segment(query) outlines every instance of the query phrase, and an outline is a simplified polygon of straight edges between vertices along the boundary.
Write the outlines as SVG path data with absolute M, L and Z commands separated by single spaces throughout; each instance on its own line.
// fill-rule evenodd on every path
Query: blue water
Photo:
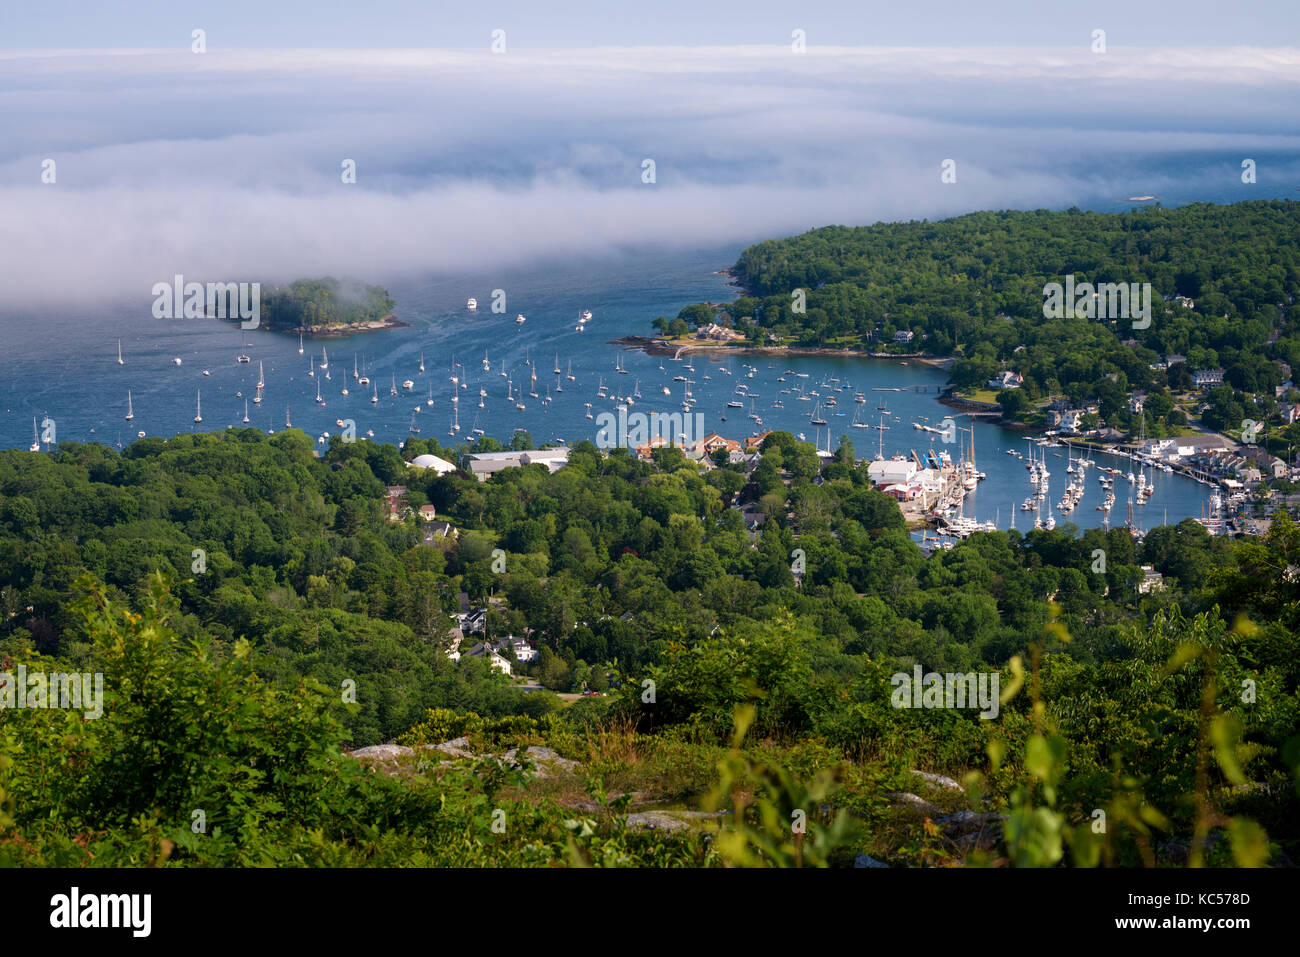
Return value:
M 288 411 L 293 426 L 314 437 L 338 432 L 337 419 L 353 419 L 359 434 L 398 444 L 407 437 L 413 420 L 421 435 L 451 446 L 471 441 L 474 427 L 505 441 L 520 427 L 538 442 L 595 439 L 599 413 L 617 410 L 614 397 L 640 392 L 632 412 L 681 412 L 683 385 L 674 376 L 687 375 L 706 429 L 740 440 L 763 429 L 785 429 L 833 450 L 847 434 L 859 458 L 922 451 L 938 439 L 912 428 L 913 421 L 936 425 L 951 413 L 934 395 L 946 374 L 920 364 L 833 357 L 654 357 L 610 344 L 617 336 L 652 334 L 651 321 L 696 301 L 723 301 L 736 294 L 718 271 L 736 261 L 740 246 L 686 251 L 634 251 L 596 261 L 551 263 L 485 276 L 426 276 L 386 283 L 408 328 L 307 342 L 300 356 L 298 337 L 206 319 L 155 320 L 147 302 L 87 313 L 4 318 L 5 327 L 32 329 L 31 337 L 12 336 L 0 361 L 0 446 L 26 448 L 32 441 L 32 418 L 53 420 L 58 441 L 129 443 L 140 429 L 153 437 L 242 426 L 246 401 L 251 428 L 281 431 Z M 966 501 L 965 514 L 1027 529 L 1033 514 L 1018 510 L 1029 491 L 1024 462 L 1005 450 L 1028 451 L 1024 437 L 985 423 L 975 424 L 977 464 L 988 477 Z M 1145 528 L 1201 514 L 1209 489 L 1176 475 L 1156 474 L 1156 495 L 1134 517 Z M 1100 486 L 1090 471 L 1086 497 L 1071 518 L 1083 528 L 1101 525 Z M 1054 505 L 1067 482 L 1064 450 L 1047 450 Z M 378 403 L 352 379 L 354 356 L 378 388 Z M 1129 485 L 1120 479 L 1111 523 L 1124 523 Z M 329 352 L 329 377 L 309 375 L 309 360 L 321 361 L 323 348 Z M 495 287 L 507 290 L 506 314 L 489 310 Z M 820 408 L 827 427 L 810 425 L 813 407 L 833 397 L 839 404 Z M 260 407 L 252 402 L 261 361 L 267 387 Z M 458 394 L 459 436 L 452 437 L 453 394 Z M 582 333 L 575 320 L 583 308 L 595 316 Z M 530 359 L 535 365 L 537 398 L 530 397 Z M 123 421 L 130 388 L 136 419 Z M 888 429 L 852 427 L 855 412 L 865 422 Z M 201 389 L 203 424 L 192 422 Z M 1129 469 L 1124 461 L 1096 455 L 1097 461 Z M 470 295 L 480 302 L 476 314 L 464 308 Z M 506 399 L 510 382 L 523 411 Z M 117 338 L 121 337 L 124 365 L 116 363 Z M 242 350 L 253 358 L 249 365 L 235 362 Z M 595 395 L 603 378 L 610 398 Z M 763 427 L 748 418 L 751 404 Z M 468 385 L 456 390 L 453 373 Z

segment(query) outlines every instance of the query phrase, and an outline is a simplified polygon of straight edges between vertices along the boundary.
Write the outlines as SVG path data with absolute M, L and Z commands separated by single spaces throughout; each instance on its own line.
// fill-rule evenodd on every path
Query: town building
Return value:
M 570 449 L 563 447 L 540 450 L 531 450 L 485 453 L 467 453 L 464 458 L 465 468 L 480 481 L 485 481 L 493 475 L 503 470 L 533 464 L 541 464 L 546 466 L 549 472 L 554 473 L 567 464 Z

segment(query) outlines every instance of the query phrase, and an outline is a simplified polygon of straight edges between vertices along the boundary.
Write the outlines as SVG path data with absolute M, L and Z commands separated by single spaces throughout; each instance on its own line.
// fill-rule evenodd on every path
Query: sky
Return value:
M 871 0 L 776 2 L 769 0 L 640 0 L 585 0 L 450 3 L 434 0 L 171 0 L 15 0 L 0 6 L 0 49 L 152 48 L 187 45 L 191 28 L 206 28 L 212 43 L 229 47 L 468 48 L 484 45 L 492 29 L 503 29 L 520 49 L 642 45 L 719 46 L 787 42 L 793 28 L 803 29 L 811 44 L 899 46 L 1066 46 L 1102 27 L 1116 46 L 1277 44 L 1293 41 L 1300 33 L 1300 6 L 1290 0 L 993 0 L 920 0 L 900 3 Z
M 925 3 L 925 16 L 899 4 L 494 4 L 483 11 L 425 2 L 55 3 L 0 7 L 0 311 L 138 297 L 179 272 L 194 281 L 282 281 L 306 275 L 347 275 L 377 281 L 424 272 L 483 271 L 558 257 L 595 256 L 666 245 L 743 244 L 828 224 L 943 217 L 977 209 L 1125 205 L 1127 196 L 1153 194 L 1173 202 L 1295 196 L 1300 179 L 1298 4 L 1004 3 Z M 1241 163 L 1256 163 L 1256 183 L 1242 183 Z M 505 30 L 504 52 L 490 49 L 493 29 Z M 193 50 L 194 28 L 206 30 L 203 52 Z M 1105 29 L 1105 50 L 1096 50 L 1093 29 Z

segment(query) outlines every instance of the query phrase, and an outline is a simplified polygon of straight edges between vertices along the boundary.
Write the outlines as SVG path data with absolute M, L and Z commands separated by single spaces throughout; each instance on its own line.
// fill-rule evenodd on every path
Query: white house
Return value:
M 992 379 L 988 381 L 988 388 L 1007 389 L 1019 388 L 1023 383 L 1023 376 L 1017 372 L 1011 371 L 1002 371 Z
M 508 636 L 493 643 L 493 649 L 504 657 L 507 648 L 513 649 L 515 659 L 520 662 L 529 662 L 539 658 L 539 652 L 531 646 L 525 638 L 513 636 Z
M 1154 570 L 1154 566 L 1145 565 L 1140 567 L 1143 574 L 1143 580 L 1139 583 L 1138 588 L 1139 592 L 1145 594 L 1149 593 L 1154 590 L 1158 590 L 1164 588 L 1163 578 L 1162 574 Z
M 488 658 L 493 669 L 508 675 L 512 675 L 512 667 L 509 661 L 497 653 L 486 643 L 480 642 L 462 655 L 466 657 Z
M 898 343 L 911 343 L 914 338 L 914 333 L 907 330 L 902 330 L 895 333 L 893 337 L 893 342 Z
M 868 474 L 873 483 L 878 487 L 894 485 L 908 485 L 917 472 L 917 465 L 910 459 L 873 460 L 868 466 Z

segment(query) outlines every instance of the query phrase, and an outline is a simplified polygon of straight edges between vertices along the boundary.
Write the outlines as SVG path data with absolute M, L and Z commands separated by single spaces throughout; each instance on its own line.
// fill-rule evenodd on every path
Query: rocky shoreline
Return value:
M 293 334 L 300 334 L 313 339 L 334 338 L 344 338 L 359 334 L 399 328 L 407 328 L 411 325 L 390 315 L 378 320 L 339 327 L 327 326 L 308 326 L 273 330 Z
M 836 349 L 825 347 L 756 346 L 702 341 L 677 344 L 658 338 L 632 335 L 609 340 L 607 344 L 623 346 L 630 349 L 639 349 L 647 354 L 656 356 L 686 354 L 784 356 L 810 356 L 864 358 L 898 361 L 911 361 L 947 371 L 955 361 L 955 357 L 936 357 L 919 354 L 880 353 L 863 350 Z

